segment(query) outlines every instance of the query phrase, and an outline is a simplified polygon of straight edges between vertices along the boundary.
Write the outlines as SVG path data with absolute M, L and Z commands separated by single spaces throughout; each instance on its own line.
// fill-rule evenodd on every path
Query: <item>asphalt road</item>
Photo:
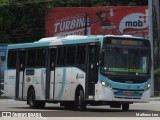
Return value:
M 58 104 L 47 103 L 45 109 L 30 109 L 28 105 L 27 106 L 26 101 L 17 101 L 10 99 L 0 99 L 0 116 L 2 116 L 2 112 L 11 112 L 12 116 L 17 117 L 25 117 L 26 113 L 28 116 L 28 114 L 32 117 L 35 115 L 45 117 L 87 117 L 128 117 L 156 117 L 160 118 L 160 101 L 151 101 L 148 103 L 135 103 L 130 105 L 130 110 L 126 112 L 125 112 L 118 108 L 111 108 L 108 106 L 87 106 L 87 107 L 86 111 L 82 112 L 73 110 L 67 110 L 62 107 Z

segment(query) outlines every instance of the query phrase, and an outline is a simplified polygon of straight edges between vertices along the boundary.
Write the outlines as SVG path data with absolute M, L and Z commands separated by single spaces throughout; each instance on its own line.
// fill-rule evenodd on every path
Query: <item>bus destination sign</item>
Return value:
M 129 46 L 142 46 L 143 44 L 143 42 L 141 41 L 129 40 L 125 39 L 127 40 L 124 39 L 120 40 L 121 39 L 116 40 L 118 39 L 111 39 L 111 44 L 114 45 L 122 45 L 126 46 L 124 45 Z

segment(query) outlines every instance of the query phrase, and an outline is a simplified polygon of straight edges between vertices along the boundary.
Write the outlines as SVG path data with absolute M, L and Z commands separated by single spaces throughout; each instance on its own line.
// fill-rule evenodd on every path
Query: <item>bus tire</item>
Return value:
M 124 111 L 128 111 L 129 109 L 129 104 L 128 103 L 126 104 L 122 104 L 122 110 Z
M 81 89 L 79 92 L 78 101 L 78 106 L 80 111 L 84 111 L 86 108 L 86 103 L 84 99 L 84 93 Z
M 34 109 L 39 108 L 44 108 L 45 106 L 45 102 L 43 101 L 39 101 L 35 100 L 35 90 L 34 89 L 30 89 L 29 91 L 28 98 L 28 103 L 30 107 L 30 108 Z

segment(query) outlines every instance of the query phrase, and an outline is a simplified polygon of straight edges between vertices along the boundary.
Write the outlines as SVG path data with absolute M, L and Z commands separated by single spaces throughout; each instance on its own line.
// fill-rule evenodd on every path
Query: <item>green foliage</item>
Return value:
M 136 6 L 136 3 L 135 2 L 131 2 L 130 4 L 129 2 L 129 6 Z
M 154 70 L 154 76 L 159 76 L 160 78 L 160 68 L 158 68 Z
M 0 9 L 0 43 L 10 43 L 29 42 L 36 41 L 39 39 L 45 36 L 45 27 L 44 29 L 45 21 L 45 15 L 46 5 L 43 4 L 45 3 L 39 3 L 37 4 L 17 4 L 1 6 Z
M 0 0 L 0 6 L 9 4 L 11 0 Z

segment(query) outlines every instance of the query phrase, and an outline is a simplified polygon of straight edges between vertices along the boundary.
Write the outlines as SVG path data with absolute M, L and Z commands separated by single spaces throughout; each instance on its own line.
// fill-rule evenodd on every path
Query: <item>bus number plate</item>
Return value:
M 132 92 L 124 92 L 124 96 L 132 96 Z

